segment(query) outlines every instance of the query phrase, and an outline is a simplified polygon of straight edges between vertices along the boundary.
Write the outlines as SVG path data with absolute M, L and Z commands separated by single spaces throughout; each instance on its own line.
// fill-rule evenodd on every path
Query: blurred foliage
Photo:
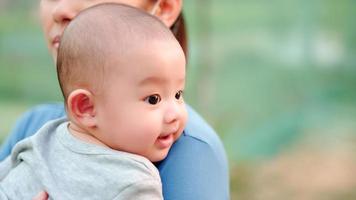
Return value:
M 206 117 L 223 136 L 230 158 L 235 161 L 257 159 L 276 155 L 290 144 L 304 136 L 308 129 L 315 127 L 323 126 L 327 129 L 337 126 L 342 122 L 342 126 L 351 126 L 356 118 L 356 95 L 354 91 L 356 84 L 356 60 L 354 56 L 356 50 L 354 37 L 356 33 L 356 27 L 353 19 L 356 15 L 354 11 L 356 1 L 312 1 L 298 0 L 284 1 L 280 0 L 268 1 L 225 1 L 211 1 L 209 6 L 192 2 L 188 3 L 186 9 L 190 25 L 192 47 L 190 68 L 189 93 L 188 98 Z M 202 19 L 207 15 L 211 25 L 200 27 Z M 206 48 L 208 42 L 210 48 Z
M 355 179 L 355 173 L 349 169 L 356 165 L 352 152 L 356 133 L 356 56 L 356 30 L 355 17 L 356 1 L 346 0 L 273 0 L 269 1 L 251 0 L 224 0 L 218 1 L 197 0 L 184 2 L 184 12 L 188 26 L 190 45 L 186 98 L 189 103 L 198 110 L 217 131 L 223 140 L 230 160 L 232 186 L 232 199 L 322 199 L 354 199 L 356 195 L 352 189 L 356 184 L 348 179 Z M 46 48 L 36 14 L 36 5 L 27 1 L 16 1 L 2 0 L 0 8 L 0 129 L 2 136 L 7 133 L 18 115 L 27 108 L 37 103 L 61 100 L 54 67 Z M 325 185 L 325 180 L 317 181 L 306 185 L 319 171 L 337 185 Z M 332 162 L 341 164 L 333 166 Z

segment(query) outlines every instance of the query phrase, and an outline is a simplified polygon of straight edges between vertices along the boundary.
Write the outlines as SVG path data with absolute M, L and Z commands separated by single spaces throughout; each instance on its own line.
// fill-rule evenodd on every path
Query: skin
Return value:
M 34 197 L 33 200 L 47 200 L 48 198 L 48 194 L 45 192 L 43 191 L 41 192 Z
M 42 27 L 47 45 L 50 52 L 55 62 L 56 59 L 60 38 L 65 28 L 72 19 L 82 10 L 95 5 L 102 3 L 112 2 L 113 3 L 121 3 L 129 5 L 140 8 L 148 12 L 152 12 L 152 9 L 154 9 L 154 13 L 168 28 L 174 23 L 182 9 L 182 0 L 160 0 L 157 8 L 154 4 L 158 2 L 154 0 L 74 0 L 41 0 L 40 5 L 40 15 Z
M 136 52 L 128 54 L 124 60 L 116 61 L 117 56 L 111 56 L 110 61 L 113 66 L 108 66 L 109 73 L 106 74 L 103 90 L 93 93 L 89 90 L 83 89 L 77 89 L 70 93 L 67 102 L 69 115 L 71 119 L 69 127 L 71 133 L 75 136 L 85 141 L 118 150 L 137 154 L 145 157 L 154 162 L 161 161 L 167 156 L 168 152 L 172 145 L 179 137 L 182 133 L 187 120 L 187 113 L 182 94 L 185 83 L 185 58 L 184 53 L 177 41 L 173 40 L 166 41 L 151 41 L 143 48 L 139 48 L 132 51 Z M 156 100 L 152 103 L 152 98 Z

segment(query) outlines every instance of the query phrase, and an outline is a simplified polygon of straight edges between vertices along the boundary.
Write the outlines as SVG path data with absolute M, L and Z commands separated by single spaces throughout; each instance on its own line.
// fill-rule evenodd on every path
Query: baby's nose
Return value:
M 176 122 L 179 118 L 181 111 L 182 113 L 181 106 L 177 105 L 176 101 L 175 103 L 173 103 L 167 106 L 167 108 L 164 115 L 164 122 L 168 124 L 168 123 L 172 123 Z

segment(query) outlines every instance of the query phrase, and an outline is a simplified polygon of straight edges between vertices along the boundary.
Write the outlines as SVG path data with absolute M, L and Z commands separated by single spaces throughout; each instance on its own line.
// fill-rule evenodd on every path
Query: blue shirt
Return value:
M 230 199 L 229 190 L 229 179 L 227 158 L 222 144 L 216 133 L 193 109 L 187 106 L 188 114 L 188 123 L 182 135 L 173 145 L 166 159 L 156 164 L 161 176 L 163 188 L 163 195 L 165 200 L 221 200 Z M 66 115 L 63 104 L 46 104 L 35 107 L 23 115 L 18 121 L 12 132 L 3 145 L 0 151 L 0 161 L 9 155 L 14 145 L 19 141 L 34 134 L 40 127 L 50 120 L 59 118 Z

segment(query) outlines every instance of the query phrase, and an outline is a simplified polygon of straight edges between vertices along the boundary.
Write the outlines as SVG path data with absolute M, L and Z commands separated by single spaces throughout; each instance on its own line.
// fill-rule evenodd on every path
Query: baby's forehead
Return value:
M 144 43 L 145 44 L 141 43 L 136 45 L 132 45 L 123 52 L 119 47 L 119 49 L 113 48 L 111 52 L 107 57 L 106 62 L 105 60 L 107 70 L 109 75 L 113 73 L 124 75 L 129 75 L 131 76 L 136 74 L 139 75 L 146 74 L 150 76 L 154 76 L 156 74 L 161 71 L 171 71 L 176 69 L 174 68 L 181 68 L 185 69 L 185 58 L 184 53 L 181 48 L 179 44 L 173 40 L 151 40 Z

